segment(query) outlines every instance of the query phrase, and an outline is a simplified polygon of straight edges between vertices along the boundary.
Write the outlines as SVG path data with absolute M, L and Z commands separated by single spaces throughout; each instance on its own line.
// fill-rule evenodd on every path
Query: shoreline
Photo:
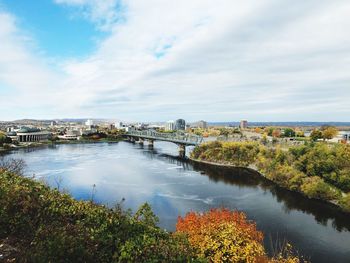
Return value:
M 6 148 L 8 149 L 2 148 L 0 148 L 0 155 L 9 153 L 10 152 L 22 149 L 30 149 L 39 148 L 47 146 L 57 145 L 66 144 L 64 145 L 71 144 L 85 144 L 104 143 L 119 143 L 117 142 L 123 141 L 122 137 L 121 139 L 115 139 L 107 140 L 109 139 L 95 140 L 80 140 L 68 141 L 70 140 L 64 141 L 59 141 L 53 142 L 49 141 L 45 141 L 37 143 L 33 143 L 26 145 L 20 145 L 16 147 Z
M 228 164 L 216 162 L 212 162 L 203 160 L 195 159 L 191 157 L 188 157 L 188 161 L 189 160 L 196 163 L 203 164 L 220 167 L 225 168 L 238 168 L 245 169 L 258 173 L 259 175 L 260 176 L 279 187 L 285 190 L 291 191 L 292 192 L 301 194 L 302 196 L 311 200 L 315 200 L 323 202 L 329 205 L 331 205 L 338 209 L 342 212 L 348 215 L 350 215 L 350 211 L 347 211 L 343 209 L 340 205 L 335 202 L 318 198 L 311 198 L 304 194 L 303 192 L 289 189 L 268 178 L 267 176 L 263 174 L 257 169 L 255 165 L 249 165 L 248 167 L 232 165 L 233 164 Z

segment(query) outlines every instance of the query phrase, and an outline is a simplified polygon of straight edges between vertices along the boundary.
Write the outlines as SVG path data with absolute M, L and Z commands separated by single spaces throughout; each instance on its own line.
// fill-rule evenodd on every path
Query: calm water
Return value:
M 11 157 L 24 159 L 28 165 L 27 174 L 46 181 L 51 185 L 66 189 L 77 199 L 93 199 L 98 202 L 111 206 L 125 198 L 124 206 L 135 210 L 141 204 L 147 201 L 151 204 L 153 209 L 160 219 L 160 226 L 173 231 L 178 215 L 183 215 L 190 210 L 203 211 L 214 207 L 223 206 L 244 211 L 250 219 L 255 220 L 259 229 L 265 232 L 265 242 L 271 251 L 276 246 L 276 240 L 281 243 L 284 239 L 290 241 L 299 252 L 307 258 L 311 258 L 312 262 L 350 262 L 350 216 L 342 213 L 330 206 L 321 202 L 309 200 L 297 194 L 282 190 L 253 173 L 246 170 L 216 168 L 195 164 L 178 159 L 176 146 L 170 143 L 155 142 L 154 149 L 125 142 L 109 144 L 61 145 L 54 147 L 39 149 L 22 150 L 11 153 Z

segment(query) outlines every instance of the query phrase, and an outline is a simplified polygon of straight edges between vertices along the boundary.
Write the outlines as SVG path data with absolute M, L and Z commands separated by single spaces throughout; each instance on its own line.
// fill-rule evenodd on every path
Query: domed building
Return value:
M 16 138 L 18 142 L 36 142 L 46 140 L 49 138 L 50 133 L 46 131 L 43 131 L 37 128 L 22 127 L 22 128 L 17 131 L 16 134 Z

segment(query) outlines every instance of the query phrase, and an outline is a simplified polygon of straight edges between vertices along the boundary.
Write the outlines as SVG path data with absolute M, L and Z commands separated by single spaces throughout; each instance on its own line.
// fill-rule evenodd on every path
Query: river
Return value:
M 91 199 L 99 203 L 112 206 L 124 199 L 123 206 L 134 211 L 144 202 L 149 202 L 160 221 L 159 226 L 173 232 L 178 216 L 190 211 L 202 211 L 221 206 L 244 211 L 250 219 L 256 221 L 258 229 L 264 232 L 266 245 L 271 253 L 287 239 L 304 257 L 318 263 L 327 262 L 350 262 L 350 216 L 342 213 L 333 207 L 320 201 L 310 200 L 296 193 L 281 189 L 253 172 L 245 169 L 229 169 L 196 164 L 177 158 L 177 148 L 174 144 L 163 142 L 155 142 L 154 149 L 127 142 L 114 143 L 78 144 L 52 146 L 43 148 L 21 149 L 10 153 L 10 157 L 24 159 L 27 165 L 26 175 L 46 182 L 52 186 L 68 191 L 77 199 Z

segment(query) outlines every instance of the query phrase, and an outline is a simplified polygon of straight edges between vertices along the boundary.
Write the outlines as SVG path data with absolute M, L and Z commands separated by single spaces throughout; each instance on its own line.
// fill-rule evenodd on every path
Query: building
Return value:
M 123 123 L 121 122 L 116 122 L 115 124 L 115 128 L 120 129 L 124 127 Z
M 12 141 L 17 141 L 17 133 L 13 131 L 11 131 L 7 133 L 7 137 L 8 137 L 12 139 Z
M 206 129 L 208 126 L 206 121 L 202 120 L 201 119 L 198 123 L 198 127 L 204 129 Z
M 168 121 L 165 125 L 165 131 L 171 131 L 175 130 L 175 122 L 172 120 Z
M 201 121 L 196 122 L 191 125 L 191 127 L 196 128 L 206 129 L 207 127 L 207 122 L 203 120 L 199 120 Z
M 241 120 L 240 125 L 240 129 L 246 129 L 248 126 L 248 121 L 246 120 Z
M 46 140 L 49 138 L 50 134 L 49 132 L 40 130 L 41 129 L 33 128 L 23 127 L 16 132 L 17 141 L 20 142 L 36 142 Z
M 175 130 L 185 130 L 186 128 L 186 123 L 184 119 L 177 119 L 175 123 Z
M 94 124 L 93 120 L 89 119 L 85 122 L 86 127 L 87 126 L 89 126 L 89 127 L 94 125 Z
M 68 140 L 78 140 L 80 135 L 82 134 L 81 131 L 77 130 L 67 130 L 65 134 L 63 135 L 59 135 L 58 137 L 59 139 Z

